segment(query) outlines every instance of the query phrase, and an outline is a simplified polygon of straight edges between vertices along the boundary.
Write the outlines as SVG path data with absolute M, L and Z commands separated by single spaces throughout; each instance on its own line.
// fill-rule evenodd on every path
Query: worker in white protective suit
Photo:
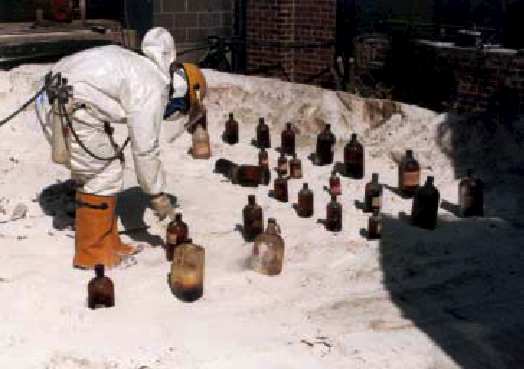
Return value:
M 127 124 L 137 178 L 142 190 L 151 197 L 151 206 L 160 220 L 174 213 L 168 196 L 164 193 L 166 181 L 160 154 L 159 135 L 171 85 L 172 94 L 187 95 L 187 84 L 170 76 L 170 68 L 176 57 L 175 43 L 170 33 L 162 28 L 154 28 L 145 35 L 142 44 L 143 56 L 115 45 L 93 48 L 64 58 L 51 69 L 54 74 L 60 72 L 72 87 L 72 98 L 68 105 L 73 129 L 79 140 L 70 133 L 65 136 L 70 155 L 68 163 L 73 177 L 80 185 L 76 196 L 77 206 L 75 224 L 76 228 L 74 266 L 83 269 L 91 269 L 97 264 L 103 264 L 108 268 L 118 265 L 122 259 L 139 251 L 138 248 L 122 243 L 117 229 L 116 204 L 116 194 L 123 189 L 123 161 L 116 158 L 112 160 L 99 160 L 117 155 L 119 149 L 112 138 L 111 125 L 119 123 Z M 93 157 L 85 148 L 98 157 Z

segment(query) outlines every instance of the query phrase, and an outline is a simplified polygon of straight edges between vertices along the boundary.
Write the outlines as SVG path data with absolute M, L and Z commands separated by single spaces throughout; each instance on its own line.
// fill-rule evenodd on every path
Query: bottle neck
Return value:
M 254 206 L 256 205 L 256 201 L 255 197 L 249 197 L 248 199 L 248 203 L 250 206 Z
M 379 182 L 379 175 L 375 173 L 373 173 L 372 176 L 372 183 L 374 184 L 378 184 Z

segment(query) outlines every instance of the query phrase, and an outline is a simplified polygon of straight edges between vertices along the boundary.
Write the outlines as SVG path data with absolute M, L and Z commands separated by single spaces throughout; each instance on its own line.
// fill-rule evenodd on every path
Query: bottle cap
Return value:
M 303 189 L 308 189 L 308 183 L 304 183 L 303 185 Z
M 229 115 L 229 119 L 231 119 L 232 120 L 234 116 L 232 111 L 231 113 L 230 111 Z
M 256 201 L 255 195 L 248 195 L 248 201 L 250 205 L 254 205 Z
M 413 157 L 413 150 L 409 149 L 407 150 L 406 151 L 406 156 L 409 157 Z
M 331 124 L 326 124 L 325 127 L 326 130 L 330 130 L 331 126 Z
M 182 221 L 182 214 L 180 213 L 176 213 L 175 218 L 176 221 Z
M 377 173 L 372 173 L 372 181 L 375 183 L 377 183 L 379 179 L 379 174 Z
M 275 218 L 268 218 L 268 224 L 272 224 L 276 225 L 276 222 Z
M 265 118 L 264 117 L 260 117 L 259 120 L 259 124 L 263 124 L 265 122 Z
M 428 176 L 426 182 L 427 185 L 433 185 L 434 181 L 434 177 L 432 176 Z
M 94 266 L 95 274 L 98 277 L 103 277 L 105 272 L 105 266 L 102 264 L 98 264 Z
M 355 133 L 354 132 L 351 136 L 351 140 L 353 141 L 357 139 L 357 134 Z
M 292 125 L 291 122 L 288 122 L 286 125 L 288 129 L 292 129 Z

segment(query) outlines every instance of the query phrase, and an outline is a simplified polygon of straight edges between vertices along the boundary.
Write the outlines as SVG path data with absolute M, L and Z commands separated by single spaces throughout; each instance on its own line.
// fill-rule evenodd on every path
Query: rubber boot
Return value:
M 83 269 L 91 269 L 98 264 L 102 264 L 108 269 L 116 266 L 120 263 L 121 258 L 115 251 L 115 245 L 120 242 L 119 236 L 115 237 L 115 212 L 116 196 L 100 196 L 78 192 L 77 191 L 76 198 L 77 205 L 75 223 L 76 232 L 75 237 L 75 254 L 73 262 L 74 266 Z

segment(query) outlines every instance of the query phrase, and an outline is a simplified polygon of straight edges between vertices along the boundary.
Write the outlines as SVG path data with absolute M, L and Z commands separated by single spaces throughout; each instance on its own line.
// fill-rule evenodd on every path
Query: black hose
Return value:
M 25 109 L 38 98 L 38 96 L 44 92 L 46 90 L 51 82 L 49 82 L 49 84 L 46 84 L 31 98 L 19 108 L 7 117 L 1 120 L 0 123 L 0 127 L 6 124 Z

